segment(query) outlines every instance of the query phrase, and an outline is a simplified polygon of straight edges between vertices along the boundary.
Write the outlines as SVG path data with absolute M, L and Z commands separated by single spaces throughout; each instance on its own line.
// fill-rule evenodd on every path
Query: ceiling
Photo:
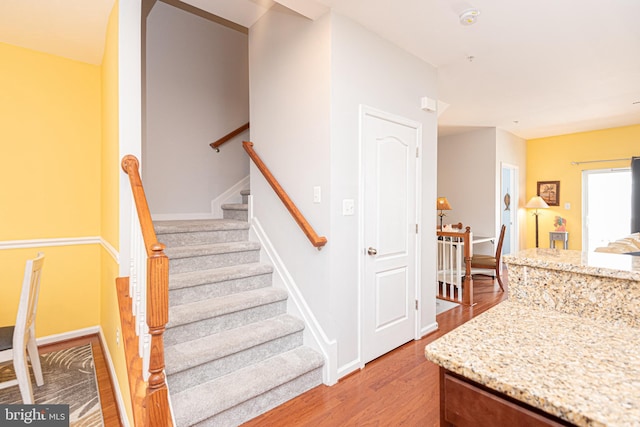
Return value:
M 640 124 L 640 26 L 637 22 L 640 12 L 640 0 L 538 0 L 531 2 L 503 0 L 184 0 L 190 4 L 248 28 L 277 2 L 315 20 L 330 8 L 350 18 L 438 68 L 439 134 L 447 135 L 485 127 L 498 127 L 526 139 L 636 124 Z M 95 64 L 101 63 L 107 19 L 115 0 L 1 0 L 0 5 L 0 41 Z M 476 24 L 463 27 L 457 15 L 471 6 L 481 11 Z

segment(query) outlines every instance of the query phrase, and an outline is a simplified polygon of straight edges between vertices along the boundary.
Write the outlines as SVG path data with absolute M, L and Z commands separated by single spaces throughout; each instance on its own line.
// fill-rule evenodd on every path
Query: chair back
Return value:
M 502 252 L 502 248 L 506 230 L 506 225 L 502 224 L 500 234 L 498 241 L 495 258 L 496 260 L 496 266 L 499 266 Z
M 20 351 L 25 348 L 28 338 L 29 330 L 34 335 L 36 312 L 40 286 L 41 273 L 44 261 L 44 253 L 38 253 L 36 258 L 26 262 L 25 270 L 18 310 L 13 338 L 13 350 Z

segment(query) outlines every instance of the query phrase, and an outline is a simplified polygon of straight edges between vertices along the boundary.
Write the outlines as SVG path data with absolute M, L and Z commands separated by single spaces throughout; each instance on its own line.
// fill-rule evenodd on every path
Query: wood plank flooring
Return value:
M 474 283 L 476 305 L 472 307 L 457 307 L 437 316 L 439 330 L 418 341 L 412 341 L 385 355 L 367 364 L 365 368 L 342 379 L 332 387 L 321 385 L 298 397 L 243 425 L 247 427 L 267 426 L 271 427 L 326 426 L 414 426 L 427 427 L 439 425 L 439 379 L 437 366 L 426 360 L 424 356 L 424 346 L 505 299 L 507 294 L 500 291 L 499 285 L 490 279 L 477 276 Z M 40 347 L 42 353 L 87 343 L 92 343 L 105 427 L 122 426 L 109 373 L 98 336 L 94 335 Z M 508 291 L 508 275 L 504 274 L 505 287 Z
M 426 427 L 439 426 L 439 378 L 438 367 L 424 358 L 424 346 L 508 297 L 491 278 L 478 276 L 474 281 L 475 300 L 479 303 L 472 307 L 459 306 L 437 316 L 439 330 L 418 341 L 412 341 L 385 355 L 367 364 L 365 368 L 342 379 L 332 387 L 322 385 L 244 424 L 242 427 L 274 426 L 414 426 Z M 503 280 L 508 293 L 508 278 L 505 273 Z

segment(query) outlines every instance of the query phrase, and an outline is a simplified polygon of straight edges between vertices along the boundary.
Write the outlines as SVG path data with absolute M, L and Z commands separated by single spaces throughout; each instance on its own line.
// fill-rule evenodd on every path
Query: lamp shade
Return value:
M 441 210 L 452 210 L 451 206 L 448 201 L 446 197 L 438 197 L 437 200 L 437 205 L 436 209 Z
M 525 206 L 525 208 L 538 209 L 550 208 L 549 207 L 549 205 L 539 196 L 534 196 L 529 200 Z

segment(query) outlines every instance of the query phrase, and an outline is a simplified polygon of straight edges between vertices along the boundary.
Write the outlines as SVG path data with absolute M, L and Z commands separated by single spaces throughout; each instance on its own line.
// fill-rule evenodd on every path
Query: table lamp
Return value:
M 437 209 L 441 211 L 438 215 L 440 218 L 440 229 L 442 232 L 443 224 L 443 217 L 447 215 L 442 211 L 447 210 L 452 210 L 452 209 L 446 197 L 438 197 L 437 200 Z
M 536 248 L 540 247 L 539 246 L 538 233 L 538 216 L 539 214 L 538 209 L 542 209 L 549 208 L 548 204 L 539 196 L 534 196 L 529 200 L 525 206 L 525 208 L 531 209 L 535 209 L 533 214 L 535 217 L 535 226 L 536 244 Z

